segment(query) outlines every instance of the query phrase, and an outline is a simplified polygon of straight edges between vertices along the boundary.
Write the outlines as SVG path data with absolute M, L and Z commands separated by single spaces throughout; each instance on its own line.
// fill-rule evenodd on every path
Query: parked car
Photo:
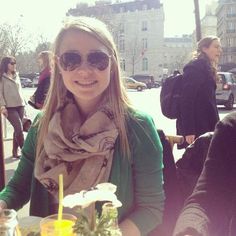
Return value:
M 21 84 L 22 88 L 28 87 L 32 87 L 32 81 L 28 78 L 20 77 Z
M 217 86 L 216 93 L 216 97 L 217 105 L 224 105 L 228 110 L 232 110 L 235 101 L 236 95 L 236 78 L 234 74 L 229 72 L 218 72 Z
M 137 81 L 145 83 L 148 86 L 146 87 L 150 89 L 152 88 L 156 88 L 160 87 L 160 83 L 158 83 L 158 82 L 154 80 L 154 76 L 151 75 L 138 74 L 131 76 L 131 77 Z
M 38 85 L 39 76 L 35 76 L 34 78 L 33 76 L 32 83 L 32 87 L 37 87 Z
M 125 77 L 124 80 L 125 80 L 125 84 L 126 88 L 131 89 L 136 89 L 138 91 L 142 91 L 142 90 L 147 88 L 146 84 L 135 80 L 134 79 L 129 77 Z

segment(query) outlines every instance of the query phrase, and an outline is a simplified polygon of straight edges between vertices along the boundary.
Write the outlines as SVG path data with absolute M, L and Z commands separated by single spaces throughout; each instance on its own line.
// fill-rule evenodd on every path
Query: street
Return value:
M 157 127 L 157 128 L 162 129 L 166 133 L 164 134 L 172 135 L 176 133 L 175 124 L 175 120 L 171 120 L 163 116 L 161 112 L 160 104 L 159 99 L 161 88 L 160 86 L 159 88 L 147 89 L 143 91 L 139 92 L 135 90 L 128 90 L 128 93 L 131 100 L 135 107 L 148 113 L 152 116 Z M 26 112 L 27 116 L 33 120 L 39 111 L 35 109 L 28 105 L 26 107 Z M 34 93 L 35 89 L 36 88 L 23 88 L 23 91 L 26 102 L 33 93 Z M 220 116 L 221 120 L 229 111 L 228 111 L 222 106 L 217 108 L 219 109 Z M 12 129 L 11 125 L 7 123 L 7 132 L 6 138 L 11 138 L 12 136 Z

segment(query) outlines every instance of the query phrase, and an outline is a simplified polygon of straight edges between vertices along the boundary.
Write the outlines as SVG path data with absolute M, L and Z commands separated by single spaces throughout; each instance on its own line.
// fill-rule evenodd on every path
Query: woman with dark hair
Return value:
M 8 56 L 2 58 L 0 66 L 0 100 L 1 114 L 5 116 L 14 128 L 13 141 L 13 146 L 12 155 L 15 159 L 19 157 L 18 152 L 18 147 L 22 148 L 24 141 L 23 131 L 23 127 L 22 122 L 24 114 L 24 101 L 23 96 L 21 92 L 21 86 L 20 79 L 16 71 L 16 60 L 13 56 Z
M 40 75 L 38 81 L 38 85 L 36 90 L 34 94 L 30 99 L 28 103 L 36 109 L 41 109 L 43 106 L 50 84 L 50 81 L 52 65 L 52 61 L 53 53 L 50 51 L 43 51 L 39 53 L 38 58 L 38 62 L 41 69 Z
M 213 36 L 209 36 L 202 39 L 198 42 L 197 52 L 195 54 L 193 59 L 183 68 L 183 89 L 180 101 L 180 112 L 177 121 L 177 134 L 184 135 L 186 142 L 182 147 L 185 147 L 193 142 L 200 135 L 210 131 L 213 131 L 219 118 L 216 102 L 215 92 L 216 88 L 217 70 L 217 65 L 222 51 L 219 38 Z

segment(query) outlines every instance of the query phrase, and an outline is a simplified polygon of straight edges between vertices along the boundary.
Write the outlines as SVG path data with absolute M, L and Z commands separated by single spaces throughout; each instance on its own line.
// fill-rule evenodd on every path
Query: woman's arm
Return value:
M 232 196 L 234 196 L 235 188 L 236 152 L 235 148 L 236 142 L 236 113 L 227 116 L 223 121 L 218 123 L 215 130 L 204 167 L 193 193 L 188 199 L 184 208 L 178 219 L 174 233 L 175 236 L 182 236 L 188 233 L 191 235 L 207 235 L 217 229 L 228 224 L 227 219 L 232 202 Z
M 4 97 L 3 84 L 3 78 L 4 80 L 3 76 L 1 79 L 0 77 L 0 106 L 1 108 L 5 108 L 6 104 Z
M 142 121 L 137 121 L 134 130 L 135 130 L 136 142 L 133 146 L 133 168 L 134 190 L 134 210 L 121 224 L 121 228 L 125 235 L 145 235 L 155 228 L 159 224 L 161 224 L 164 204 L 163 177 L 162 168 L 163 168 L 162 155 L 162 146 L 155 126 L 152 120 L 149 116 L 141 117 Z
M 50 85 L 50 77 L 48 77 L 44 79 L 39 83 L 34 95 L 35 95 L 35 103 L 37 103 L 43 105 L 44 101 Z

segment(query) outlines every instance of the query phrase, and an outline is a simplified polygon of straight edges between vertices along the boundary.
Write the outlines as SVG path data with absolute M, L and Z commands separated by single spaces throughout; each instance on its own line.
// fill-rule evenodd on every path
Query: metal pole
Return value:
M 201 26 L 200 17 L 199 6 L 199 2 L 198 0 L 194 0 L 195 13 L 195 17 L 196 31 L 196 41 L 198 42 L 201 38 Z
M 2 117 L 0 114 L 0 190 L 2 190 L 4 188 L 5 184 L 5 170 L 4 153 L 4 149 L 3 136 L 2 121 Z

